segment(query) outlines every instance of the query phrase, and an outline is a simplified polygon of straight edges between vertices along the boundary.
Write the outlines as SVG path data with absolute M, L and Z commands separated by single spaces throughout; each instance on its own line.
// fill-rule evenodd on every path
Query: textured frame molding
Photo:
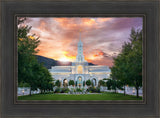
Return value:
M 0 82 L 1 88 L 0 96 L 1 110 L 1 116 L 4 117 L 67 117 L 116 117 L 120 117 L 124 118 L 127 117 L 137 117 L 141 118 L 144 117 L 159 117 L 160 113 L 159 105 L 160 98 L 159 77 L 159 66 L 158 68 L 160 58 L 159 49 L 160 44 L 159 39 L 159 16 L 159 1 L 148 0 L 146 1 L 138 0 L 140 1 L 111 1 L 105 0 L 97 2 L 87 1 L 51 1 L 33 1 L 29 0 L 23 1 L 9 0 L 7 1 L 1 1 L 1 21 L 0 23 L 1 29 L 1 78 Z M 141 14 L 145 15 L 146 20 L 145 24 L 146 38 L 145 45 L 146 49 L 146 54 L 145 58 L 146 62 L 146 100 L 145 104 L 127 103 L 121 102 L 114 104 L 102 104 L 98 103 L 94 104 L 92 102 L 88 104 L 79 104 L 75 103 L 69 104 L 50 104 L 50 100 L 47 105 L 42 103 L 35 104 L 31 103 L 23 104 L 24 102 L 20 104 L 15 104 L 14 97 L 14 89 L 15 84 L 14 79 L 16 71 L 14 67 L 15 67 L 15 45 L 14 34 L 15 30 L 14 23 L 14 19 L 16 14 L 24 14 L 29 16 L 32 14 L 43 14 L 41 15 L 49 14 L 53 15 L 64 14 L 73 15 L 73 14 L 93 16 L 97 14 L 102 17 L 105 14 L 110 14 L 110 16 L 114 14 L 119 14 L 119 16 L 130 14 L 136 15 Z

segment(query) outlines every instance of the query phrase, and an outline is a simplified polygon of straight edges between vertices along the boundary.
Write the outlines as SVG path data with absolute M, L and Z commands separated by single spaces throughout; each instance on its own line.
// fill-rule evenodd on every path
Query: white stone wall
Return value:
M 30 87 L 18 87 L 17 92 L 18 96 L 27 95 L 29 95 L 30 93 Z M 31 91 L 31 94 L 37 94 L 40 93 L 40 89 L 36 90 L 38 91 Z

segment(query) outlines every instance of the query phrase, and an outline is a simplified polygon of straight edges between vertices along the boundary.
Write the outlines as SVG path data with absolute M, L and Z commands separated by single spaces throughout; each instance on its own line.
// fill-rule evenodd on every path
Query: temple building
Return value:
M 111 73 L 111 71 L 109 67 L 108 66 L 94 65 L 89 65 L 87 61 L 85 59 L 83 53 L 83 44 L 81 40 L 79 40 L 78 45 L 76 60 L 74 62 L 73 61 L 71 66 L 52 66 L 50 70 L 49 68 L 49 71 L 54 79 L 56 80 L 54 81 L 59 80 L 61 83 L 61 87 L 63 87 L 65 83 L 69 83 L 70 80 L 73 80 L 79 89 L 84 87 L 84 84 L 88 79 L 89 81 L 90 79 L 94 86 L 98 86 L 99 79 L 100 80 L 101 80 L 105 78 L 109 78 Z

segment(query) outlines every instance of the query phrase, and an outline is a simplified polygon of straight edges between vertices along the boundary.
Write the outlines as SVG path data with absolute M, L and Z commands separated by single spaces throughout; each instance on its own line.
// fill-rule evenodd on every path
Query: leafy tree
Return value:
M 106 86 L 105 82 L 103 80 L 99 80 L 99 86 Z
M 87 86 L 90 86 L 91 85 L 91 81 L 89 80 L 87 80 L 86 83 Z
M 70 83 L 68 84 L 73 86 L 74 84 L 74 80 L 70 80 L 69 82 Z
M 130 39 L 132 42 L 132 47 L 131 54 L 130 52 L 127 59 L 128 63 L 128 69 L 130 70 L 129 73 L 132 83 L 130 85 L 135 87 L 137 91 L 137 97 L 139 97 L 139 89 L 142 85 L 142 31 L 143 30 L 139 31 L 140 30 L 136 31 L 133 29 L 132 29 L 130 37 L 131 37 Z
M 108 88 L 108 90 L 112 90 L 111 89 L 115 90 L 115 94 L 117 89 L 122 89 L 120 90 L 124 89 L 122 87 L 123 85 L 121 81 L 113 79 L 107 79 L 108 81 L 107 80 L 106 84 Z
M 106 84 L 108 88 L 108 90 L 111 90 L 112 85 L 112 81 L 113 80 L 109 79 L 108 80 L 106 83 Z
M 121 81 L 117 80 L 116 79 L 117 87 L 118 89 L 123 90 L 123 83 Z
M 122 83 L 124 87 L 124 96 L 126 94 L 125 91 L 125 86 L 131 82 L 131 81 L 128 75 L 129 71 L 127 67 L 128 66 L 126 62 L 126 56 L 124 54 L 120 54 L 117 56 L 118 57 L 114 59 L 114 65 L 111 69 L 112 73 L 111 76 L 113 79 L 120 80 Z M 126 51 L 125 53 L 127 54 Z
M 31 79 L 32 80 L 34 76 L 33 71 L 33 65 L 35 65 L 36 61 L 35 57 L 32 55 L 37 52 L 36 49 L 40 41 L 39 42 L 38 38 L 33 37 L 35 36 L 30 36 L 28 34 L 31 28 L 31 27 L 26 26 L 22 26 L 19 24 L 18 31 L 18 81 L 19 83 L 23 82 L 21 83 L 26 83 L 30 84 L 32 83 Z M 20 18 L 17 23 L 21 23 L 26 19 L 24 18 Z M 30 38 L 32 37 L 32 39 Z
M 111 69 L 112 75 L 111 75 L 113 79 L 120 80 L 124 87 L 124 96 L 125 94 L 125 87 L 127 84 L 136 88 L 137 92 L 137 97 L 139 97 L 138 89 L 142 86 L 142 29 L 141 31 L 137 30 L 136 32 L 134 28 L 132 28 L 129 40 L 130 40 L 129 42 L 125 42 L 123 46 L 122 47 L 122 52 L 115 58 L 114 59 L 114 65 Z
M 55 87 L 56 86 L 60 87 L 61 84 L 59 80 L 58 79 L 55 83 Z
M 22 82 L 18 84 L 18 87 L 29 87 L 31 86 L 27 83 L 22 83 Z
M 48 91 L 53 90 L 53 80 L 48 70 L 44 67 L 43 66 L 42 64 L 38 65 L 40 66 L 38 71 L 39 75 L 40 76 L 37 76 L 38 80 L 37 84 L 38 82 L 38 87 L 41 91 L 42 94 L 44 92 L 45 94 L 46 89 Z
M 39 88 L 45 92 L 45 90 L 52 90 L 53 88 L 53 84 L 52 82 L 53 80 L 50 74 L 46 68 L 41 64 L 39 64 L 35 56 L 35 55 L 38 51 L 37 48 L 40 42 L 39 38 L 36 36 L 34 35 L 36 34 L 31 35 L 30 32 L 31 27 L 20 24 L 24 22 L 26 18 L 19 18 L 18 21 L 18 58 L 18 83 L 25 83 L 29 84 L 30 88 L 30 96 L 31 94 L 31 90 L 37 90 L 37 88 Z
M 115 80 L 111 80 L 112 85 L 111 88 L 115 90 L 115 94 L 116 93 L 117 87 L 117 81 Z
M 115 92 L 115 94 L 117 89 L 121 89 L 122 91 L 123 87 L 122 89 L 123 85 L 122 82 L 118 80 L 113 80 L 115 79 L 111 80 L 111 85 L 112 83 L 111 88 L 116 91 Z

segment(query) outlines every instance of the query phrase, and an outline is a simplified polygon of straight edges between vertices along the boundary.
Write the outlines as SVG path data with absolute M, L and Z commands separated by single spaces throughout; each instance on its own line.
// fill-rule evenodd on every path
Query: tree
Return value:
M 130 69 L 130 73 L 129 74 L 131 78 L 132 83 L 130 85 L 135 87 L 137 91 L 137 97 L 139 97 L 139 89 L 142 85 L 142 29 L 140 32 L 139 30 L 135 31 L 136 30 L 132 29 L 130 37 L 130 39 L 132 42 L 132 49 L 131 54 L 130 52 L 128 56 L 127 60 L 128 58 L 128 62 L 129 64 L 128 69 Z
M 122 82 L 118 80 L 112 79 L 111 82 L 111 87 L 114 91 L 115 89 L 115 94 L 117 89 L 122 89 L 120 90 L 124 89 L 121 87 L 123 87 L 123 83 Z
M 126 52 L 129 50 L 125 50 L 127 51 L 123 53 L 118 55 L 117 58 L 114 58 L 114 65 L 111 69 L 112 74 L 111 75 L 112 80 L 113 79 L 120 80 L 122 83 L 124 87 L 124 96 L 126 94 L 125 91 L 125 86 L 131 82 L 130 77 L 128 75 L 129 72 L 127 63 L 126 62 L 127 59 L 125 55 L 126 55 L 130 52 Z
M 116 80 L 117 85 L 116 83 L 118 89 L 123 90 L 123 84 L 120 80 Z
M 28 34 L 30 31 L 31 27 L 25 26 L 21 26 L 20 23 L 23 23 L 25 19 L 26 18 L 19 18 L 18 23 L 19 23 L 18 28 L 18 82 L 21 83 L 21 82 L 25 83 L 32 84 L 32 81 L 31 81 L 34 77 L 33 71 L 33 67 L 36 63 L 36 60 L 34 56 L 33 56 L 37 51 L 36 49 L 40 41 L 39 42 L 38 38 L 35 38 L 34 35 L 28 35 Z
M 38 61 L 35 56 L 35 55 L 38 51 L 37 48 L 40 42 L 39 38 L 34 34 L 32 35 L 31 36 L 30 31 L 31 27 L 22 25 L 20 24 L 22 23 L 27 19 L 25 18 L 19 18 L 18 21 L 18 83 L 25 83 L 29 84 L 30 88 L 30 96 L 31 94 L 31 90 L 37 90 L 37 88 L 40 88 L 42 92 L 43 90 L 45 93 L 45 90 L 52 90 L 53 88 L 53 84 L 52 82 L 53 80 L 49 72 L 43 65 L 38 63 Z
M 111 88 L 115 90 L 115 94 L 116 93 L 117 87 L 117 81 L 115 80 L 111 80 L 112 86 L 111 84 Z
M 70 80 L 69 82 L 70 83 L 68 84 L 73 86 L 74 84 L 74 80 Z
M 29 32 L 31 27 L 25 26 L 27 27 L 19 27 L 18 32 L 18 81 L 21 82 L 27 82 L 28 84 L 28 80 L 30 77 L 31 79 L 33 75 L 32 72 L 33 72 L 32 69 L 33 65 L 36 63 L 36 59 L 34 55 L 32 54 L 35 54 L 37 52 L 36 49 L 39 43 L 39 42 L 38 38 L 33 38 L 33 36 L 31 40 L 30 36 L 27 36 L 27 35 Z
M 37 76 L 38 80 L 38 87 L 41 91 L 42 94 L 44 92 L 45 94 L 46 89 L 48 91 L 53 90 L 53 80 L 48 70 L 44 67 L 43 66 L 42 64 L 39 64 L 39 71 L 38 69 L 39 76 Z
M 115 90 L 115 94 L 117 89 L 122 89 L 123 84 L 122 83 L 121 81 L 113 79 L 107 79 L 108 81 L 107 80 L 106 84 L 108 88 L 108 90 L 112 90 L 111 89 Z
M 83 86 L 85 86 L 85 81 L 83 81 Z
M 111 78 L 110 80 L 109 78 L 108 81 L 106 83 L 108 90 L 111 90 L 112 82 Z
M 125 94 L 125 87 L 127 84 L 136 88 L 137 92 L 137 97 L 139 97 L 138 89 L 142 86 L 142 30 L 139 31 L 138 29 L 136 32 L 134 28 L 132 28 L 129 40 L 130 40 L 129 42 L 125 42 L 123 46 L 122 47 L 122 52 L 115 58 L 114 59 L 114 65 L 111 69 L 112 75 L 111 73 L 112 78 L 117 79 L 115 80 L 120 80 L 124 87 L 124 96 Z
M 106 85 L 104 81 L 103 80 L 99 80 L 99 86 L 105 86 Z
M 86 83 L 87 86 L 90 86 L 91 85 L 91 81 L 89 80 L 87 80 Z
M 59 80 L 58 79 L 55 83 L 55 87 L 56 86 L 60 87 L 61 84 Z

